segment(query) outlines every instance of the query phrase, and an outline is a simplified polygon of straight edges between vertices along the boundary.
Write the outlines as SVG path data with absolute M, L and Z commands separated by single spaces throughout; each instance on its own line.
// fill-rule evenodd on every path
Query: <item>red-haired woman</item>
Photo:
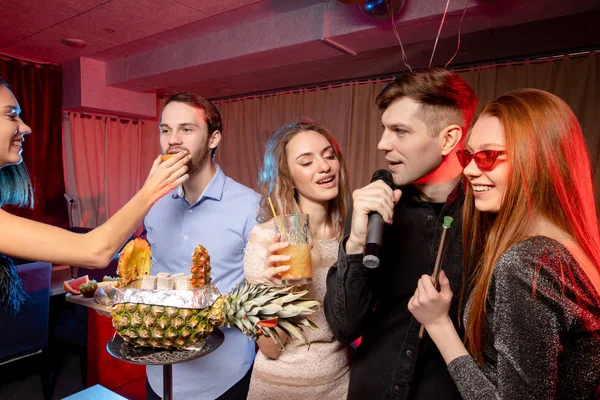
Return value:
M 429 276 L 422 276 L 408 309 L 423 324 L 447 363 L 452 376 L 465 399 L 588 399 L 600 393 L 600 236 L 594 198 L 590 163 L 580 125 L 569 106 L 557 96 L 540 90 L 524 89 L 505 94 L 485 107 L 469 135 L 464 151 L 459 154 L 468 183 L 463 226 L 466 265 L 473 271 L 466 282 L 468 295 L 464 313 L 466 348 L 446 315 L 452 296 L 447 277 L 441 272 L 439 293 L 434 287 Z

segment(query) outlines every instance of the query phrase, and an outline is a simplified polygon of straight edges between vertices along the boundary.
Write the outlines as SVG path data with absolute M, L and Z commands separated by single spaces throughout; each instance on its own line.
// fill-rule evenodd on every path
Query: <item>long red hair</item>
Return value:
M 569 106 L 560 98 L 550 93 L 534 89 L 523 89 L 508 93 L 491 102 L 480 113 L 498 118 L 504 129 L 509 170 L 509 174 L 501 210 L 496 214 L 480 212 L 475 208 L 471 186 L 467 184 L 465 205 L 463 209 L 463 234 L 465 271 L 471 271 L 467 278 L 467 293 L 472 292 L 472 302 L 466 325 L 466 336 L 469 352 L 478 362 L 482 361 L 487 293 L 494 267 L 499 257 L 511 246 L 527 238 L 528 225 L 532 215 L 541 215 L 572 236 L 598 270 L 600 263 L 600 235 L 593 188 L 591 164 L 580 125 Z

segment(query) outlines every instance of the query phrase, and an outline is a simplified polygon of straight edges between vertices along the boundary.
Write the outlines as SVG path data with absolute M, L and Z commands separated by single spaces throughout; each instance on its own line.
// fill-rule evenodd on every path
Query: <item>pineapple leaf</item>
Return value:
M 295 316 L 299 316 L 310 315 L 314 313 L 314 310 L 306 307 L 297 306 L 293 304 L 288 304 L 281 310 L 274 314 L 281 318 L 291 318 Z
M 308 291 L 301 291 L 303 292 L 293 293 L 288 293 L 288 294 L 277 299 L 273 301 L 273 303 L 281 305 L 283 305 L 287 303 L 290 303 L 300 298 L 304 295 L 308 293 Z
M 277 304 L 268 304 L 259 311 L 259 314 L 264 315 L 273 315 L 282 310 L 284 308 Z
M 282 310 L 278 311 L 275 315 L 278 317 L 283 318 L 290 318 L 294 316 L 301 315 L 302 315 L 300 312 L 300 308 L 297 307 L 293 305 L 290 304 L 285 306 Z
M 305 308 L 309 308 L 310 309 L 314 308 L 313 312 L 320 308 L 320 304 L 317 300 L 309 299 L 304 299 L 303 301 L 295 302 L 294 305 Z
M 276 342 L 280 351 L 283 351 L 284 347 L 284 344 L 278 332 L 273 328 L 264 327 L 263 330 L 265 336 L 270 337 Z
M 245 328 L 246 329 L 242 332 L 246 334 L 248 333 L 252 333 L 255 331 L 254 324 L 253 324 L 247 319 L 242 319 L 241 322 Z
M 272 295 L 276 295 L 277 296 L 283 293 L 289 292 L 292 288 L 291 286 L 287 287 L 282 287 L 280 288 L 272 287 L 273 291 L 271 293 Z
M 248 299 L 249 293 L 248 292 L 244 293 L 241 297 L 240 295 L 239 301 L 242 303 L 245 303 Z
M 293 336 L 304 342 L 307 345 L 309 345 L 309 341 L 299 327 L 296 326 L 285 320 L 280 320 L 278 325 L 287 332 L 291 336 Z
M 290 318 L 286 319 L 291 323 L 297 325 L 308 327 L 314 329 L 318 328 L 318 326 L 313 322 L 307 318 L 302 316 L 297 316 L 299 317 Z
M 263 295 L 254 298 L 251 300 L 244 303 L 244 309 L 249 310 L 250 308 L 260 306 L 267 303 L 272 302 L 273 299 L 275 299 L 275 296 L 269 295 Z
M 313 329 L 317 329 L 318 327 L 316 324 L 307 318 L 304 318 L 300 323 L 301 325 L 306 326 L 307 326 Z
M 261 311 L 260 307 L 256 306 L 251 309 L 247 310 L 246 309 L 246 307 L 243 308 L 247 311 L 246 312 L 246 315 L 249 316 L 255 316 Z
M 238 328 L 241 332 L 245 333 L 245 329 L 240 319 L 234 319 L 229 321 Z

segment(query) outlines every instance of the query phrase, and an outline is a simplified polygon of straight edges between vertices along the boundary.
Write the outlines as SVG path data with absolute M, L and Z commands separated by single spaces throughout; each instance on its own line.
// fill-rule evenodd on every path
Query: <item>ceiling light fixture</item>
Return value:
M 65 45 L 65 46 L 74 48 L 81 49 L 85 48 L 87 45 L 83 40 L 72 38 L 65 38 L 61 40 L 61 44 Z

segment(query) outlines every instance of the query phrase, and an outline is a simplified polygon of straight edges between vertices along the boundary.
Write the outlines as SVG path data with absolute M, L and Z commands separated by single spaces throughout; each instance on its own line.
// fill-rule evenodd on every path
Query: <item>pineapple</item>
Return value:
M 210 275 L 210 257 L 205 247 L 199 244 L 195 249 L 192 255 L 192 266 L 190 270 L 192 274 L 190 280 L 190 288 L 198 288 L 210 284 L 211 280 Z
M 283 350 L 283 342 L 274 327 L 278 327 L 290 335 L 308 343 L 302 327 L 316 328 L 316 325 L 306 318 L 317 310 L 320 304 L 316 301 L 304 298 L 308 291 L 290 293 L 291 288 L 276 288 L 263 285 L 254 285 L 244 282 L 230 293 L 218 296 L 211 306 L 203 309 L 193 309 L 130 303 L 122 303 L 115 305 L 112 314 L 112 323 L 118 334 L 126 341 L 134 345 L 161 348 L 179 348 L 193 346 L 196 342 L 204 340 L 215 328 L 234 326 L 249 337 L 254 338 L 261 334 L 273 338 Z M 207 251 L 202 245 L 198 245 L 192 255 L 192 262 L 190 284 L 191 288 L 199 288 L 210 284 L 210 257 Z M 119 262 L 120 271 L 125 271 L 130 279 L 140 272 L 136 263 L 144 265 L 140 260 L 142 256 L 134 257 L 135 247 L 130 257 Z M 122 283 L 124 277 L 119 273 Z M 135 263 L 132 268 L 128 263 Z
M 141 238 L 136 238 L 128 242 L 121 252 L 119 256 L 117 271 L 119 278 L 119 287 L 124 287 L 150 273 L 151 263 L 152 263 L 150 246 L 147 241 Z
M 219 296 L 210 307 L 203 309 L 192 309 L 131 303 L 117 304 L 113 311 L 112 318 L 113 326 L 124 340 L 134 345 L 161 348 L 179 348 L 191 346 L 195 343 L 204 339 L 216 328 L 233 326 L 251 338 L 256 337 L 261 334 L 273 338 L 283 350 L 283 343 L 274 327 L 278 327 L 290 335 L 302 340 L 305 344 L 309 344 L 302 327 L 316 328 L 316 325 L 306 318 L 317 310 L 319 306 L 318 301 L 303 298 L 309 291 L 289 293 L 291 288 L 276 288 L 263 285 L 252 285 L 245 282 L 235 288 L 231 293 Z

